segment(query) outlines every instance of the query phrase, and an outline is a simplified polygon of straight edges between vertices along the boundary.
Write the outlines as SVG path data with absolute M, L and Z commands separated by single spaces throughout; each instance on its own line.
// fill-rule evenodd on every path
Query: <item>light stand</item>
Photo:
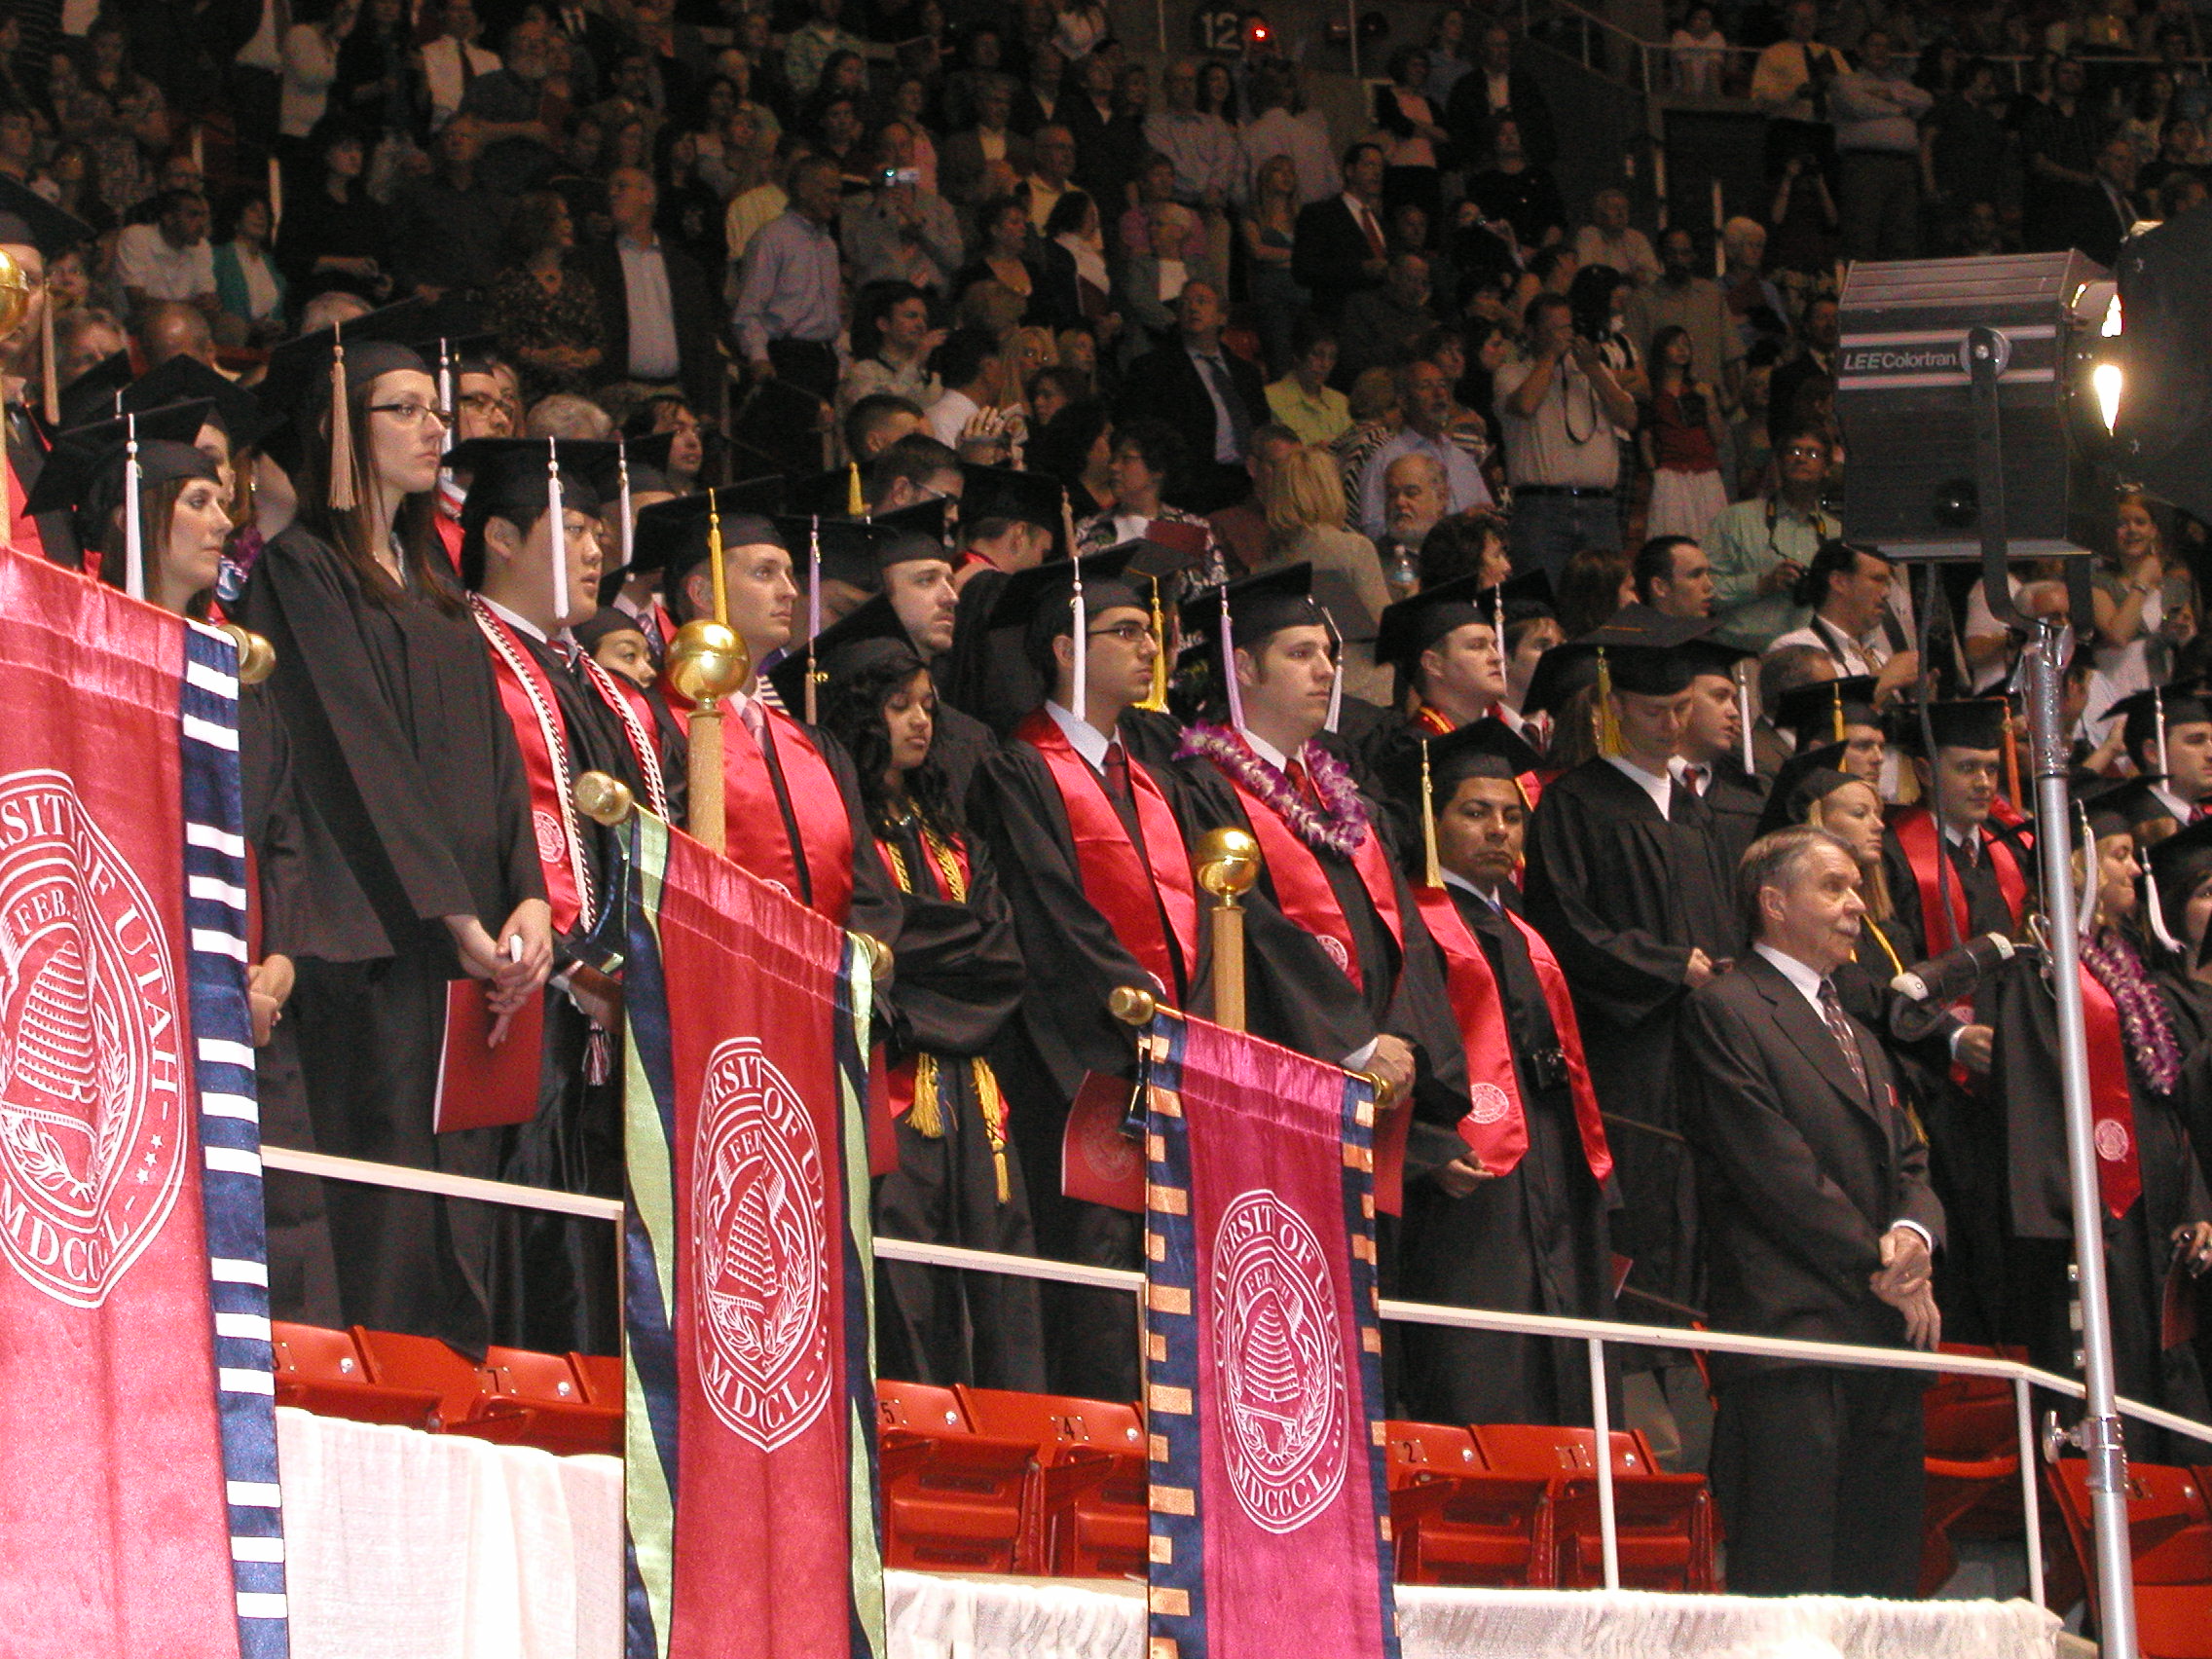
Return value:
M 2059 1045 L 2059 1061 L 2082 1323 L 2085 1414 L 2069 1436 L 2086 1456 L 2100 1614 L 2100 1651 L 2110 1659 L 2137 1659 L 2124 1438 L 2117 1410 L 2102 1227 L 2081 987 L 2077 906 L 2069 866 L 2068 746 L 2061 723 L 2061 693 L 2068 650 L 2067 624 L 2049 618 L 2024 619 L 2010 604 L 2004 499 L 1998 385 L 2010 350 L 1999 331 L 1979 325 L 1969 331 L 1966 345 L 1973 413 L 1985 599 L 1997 620 L 2031 632 L 2016 678 L 2025 699 L 2035 784 L 2037 836 Z M 2072 617 L 2089 616 L 2085 558 L 2068 562 Z

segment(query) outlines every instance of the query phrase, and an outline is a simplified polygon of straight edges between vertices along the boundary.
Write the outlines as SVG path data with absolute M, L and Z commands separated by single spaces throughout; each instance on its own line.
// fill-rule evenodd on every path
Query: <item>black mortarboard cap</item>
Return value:
M 2178 918 L 2183 914 L 2191 891 L 2208 874 L 2212 874 L 2212 818 L 2182 829 L 2150 846 L 2148 856 L 2152 876 L 2158 885 L 2165 914 Z
M 791 480 L 787 505 L 792 513 L 820 514 L 826 518 L 846 518 L 866 515 L 865 505 L 861 514 L 853 513 L 854 474 L 851 466 L 842 465 Z M 862 498 L 865 503 L 868 468 L 864 465 L 859 469 Z
M 1992 751 L 2002 749 L 2009 706 L 2005 698 L 1997 697 L 1939 701 L 1925 705 L 1936 747 Z M 1915 755 L 1925 753 L 1920 705 L 1899 705 L 1895 711 L 1889 727 L 1891 739 L 1899 748 Z
M 1756 652 L 1728 644 L 1708 635 L 1691 640 L 1678 649 L 1687 666 L 1687 671 L 1692 677 L 1714 675 L 1734 680 L 1738 664 L 1755 656 Z
M 118 413 L 118 398 L 133 384 L 134 371 L 129 350 L 113 353 L 63 386 L 59 401 L 60 423 L 63 429 L 89 424 Z
M 1322 613 L 1310 597 L 1312 567 L 1305 561 L 1236 577 L 1225 585 L 1235 644 L 1253 649 L 1272 634 L 1288 627 L 1324 624 Z M 1185 638 L 1218 642 L 1224 587 L 1215 585 L 1184 601 L 1180 608 Z
M 280 343 L 272 351 L 256 394 L 271 415 L 299 418 L 304 408 L 319 411 L 327 399 L 333 348 L 342 343 L 346 352 L 347 383 L 350 390 L 379 375 L 404 368 L 434 372 L 409 343 L 420 338 L 424 303 L 411 299 L 382 308 L 330 328 Z
M 635 476 L 640 469 L 646 468 L 665 473 L 677 432 L 672 430 L 648 435 L 609 440 L 610 447 L 618 446 L 627 458 L 627 462 L 633 473 L 633 489 L 640 487 Z
M 964 482 L 960 504 L 960 523 L 971 531 L 992 520 L 1010 520 L 1035 525 L 1057 533 L 1063 525 L 1063 487 L 1059 480 L 1046 474 L 967 463 L 962 466 Z
M 724 548 L 763 541 L 784 542 L 769 517 L 772 503 L 783 495 L 784 478 L 770 475 L 651 504 L 639 513 L 633 543 L 633 563 L 628 571 L 662 571 L 664 588 L 692 565 L 709 557 L 709 496 L 720 517 Z
M 824 677 L 824 694 L 837 682 L 882 663 L 908 663 L 917 673 L 924 665 L 887 595 L 878 595 L 838 619 L 813 641 L 812 662 Z M 786 709 L 795 713 L 804 707 L 805 680 L 810 658 L 807 644 L 798 642 L 767 674 Z M 818 707 L 828 702 L 826 695 L 818 698 Z
M 794 576 L 803 589 L 809 581 L 814 542 L 818 537 L 824 577 L 871 593 L 879 584 L 878 546 L 897 533 L 880 531 L 871 520 L 795 515 L 777 515 L 773 521 L 793 561 Z
M 1800 743 L 1826 744 L 1839 741 L 1838 709 L 1844 725 L 1881 725 L 1874 708 L 1876 681 L 1872 676 L 1853 676 L 1799 684 L 1779 695 L 1769 720 L 1776 729 L 1794 733 Z
M 1637 603 L 1624 607 L 1596 629 L 1546 652 L 1539 660 L 1523 704 L 1524 712 L 1559 710 L 1579 689 L 1597 682 L 1601 662 L 1613 690 L 1635 694 L 1672 695 L 1687 688 L 1694 663 L 1683 647 L 1705 635 L 1713 626 L 1711 619 L 1675 617 Z
M 27 186 L 11 177 L 0 175 L 0 243 L 34 246 L 50 263 L 70 248 L 92 238 L 94 232 L 89 224 L 50 203 Z
M 870 521 L 886 537 L 879 547 L 879 563 L 884 567 L 928 556 L 950 561 L 950 554 L 944 545 L 944 528 L 949 503 L 940 497 L 874 515 Z M 935 553 L 924 551 L 917 543 L 925 540 L 935 547 Z
M 214 476 L 211 461 L 204 475 L 179 456 L 165 455 L 158 462 L 149 453 L 152 446 L 191 449 L 212 406 L 204 399 L 170 406 L 140 416 L 97 422 L 58 434 L 22 509 L 27 514 L 72 509 L 84 502 L 94 482 L 111 464 L 121 466 L 133 423 L 148 482 L 157 482 L 150 469 L 157 465 L 165 468 L 163 477 Z
M 1805 749 L 1788 757 L 1777 775 L 1756 830 L 1759 836 L 1807 822 L 1812 804 L 1849 782 L 1864 782 L 1842 769 L 1848 747 L 1835 742 Z
M 1463 625 L 1494 626 L 1493 611 L 1476 603 L 1483 590 L 1477 576 L 1469 575 L 1422 588 L 1420 592 L 1386 607 L 1380 614 L 1374 649 L 1375 660 L 1395 666 L 1409 674 L 1417 667 L 1421 654 Z
M 213 404 L 213 414 L 229 437 L 235 452 L 250 446 L 266 428 L 269 422 L 254 394 L 198 359 L 181 353 L 129 383 L 123 390 L 123 407 L 126 412 L 140 413 L 188 400 L 205 398 Z
M 614 635 L 627 632 L 645 637 L 645 627 L 638 617 L 611 606 L 603 606 L 587 620 L 572 627 L 570 634 L 586 652 L 595 652 L 606 640 Z
M 611 441 L 507 438 L 480 438 L 458 444 L 448 454 L 448 464 L 471 477 L 461 513 L 464 526 L 497 515 L 515 519 L 518 512 L 533 521 L 547 503 L 548 459 L 556 455 L 564 483 L 564 500 L 594 512 L 615 490 L 616 447 Z
M 1475 604 L 1487 611 L 1501 604 L 1510 615 L 1515 607 L 1533 605 L 1549 609 L 1554 605 L 1554 587 L 1549 573 L 1545 570 L 1537 569 L 1518 573 L 1492 587 L 1482 589 L 1475 595 Z
M 1384 783 L 1395 795 L 1419 806 L 1421 778 L 1422 749 L 1426 749 L 1432 797 L 1439 813 L 1449 803 L 1459 785 L 1471 776 L 1510 780 L 1541 768 L 1541 756 L 1502 720 L 1485 717 L 1465 723 L 1449 733 L 1424 738 L 1416 743 L 1394 745 L 1384 766 Z
M 2212 695 L 2208 695 L 2206 682 L 2200 679 L 2180 681 L 2136 692 L 2110 705 L 2105 713 L 2124 720 L 2123 741 L 2130 751 L 2156 750 L 2160 716 L 2167 731 L 2180 724 L 2212 722 Z
M 2159 820 L 2171 820 L 2171 809 L 2156 794 L 2153 779 L 2137 777 L 2110 781 L 2099 777 L 2078 793 L 2078 797 L 2090 822 L 2093 835 L 2098 838 L 2123 832 L 2132 834 Z
M 988 621 L 988 631 L 1029 627 L 1040 615 L 1051 615 L 1055 622 L 1065 622 L 1073 597 L 1075 566 L 1065 560 L 1054 560 L 1009 574 L 993 603 Z M 1149 599 L 1126 574 L 1146 543 L 1130 542 L 1084 556 L 1080 563 L 1088 610 L 1093 615 L 1108 607 L 1149 606 Z

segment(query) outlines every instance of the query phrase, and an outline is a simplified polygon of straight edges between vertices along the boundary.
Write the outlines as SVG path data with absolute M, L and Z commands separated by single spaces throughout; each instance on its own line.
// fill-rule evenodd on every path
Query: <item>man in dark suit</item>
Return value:
M 1549 167 L 1557 161 L 1556 128 L 1547 100 L 1530 71 L 1513 66 L 1514 36 L 1503 23 L 1491 23 L 1483 32 L 1476 63 L 1455 86 L 1445 111 L 1445 121 L 1460 165 L 1471 171 L 1489 164 L 1496 123 L 1509 118 L 1519 127 L 1526 158 L 1532 167 Z
M 583 254 L 583 266 L 597 292 L 605 349 L 600 371 L 606 380 L 680 386 L 696 411 L 718 410 L 721 360 L 716 345 L 717 315 L 707 277 L 694 259 L 657 235 L 654 226 L 658 191 L 650 175 L 639 167 L 618 167 L 608 177 L 608 205 L 616 229 L 611 240 Z
M 1773 1337 L 1934 1350 L 1941 1331 L 1930 1275 L 1944 1214 L 1927 1180 L 1927 1149 L 1899 1103 L 1891 1066 L 1877 1038 L 1843 1012 L 1829 976 L 1853 956 L 1864 912 L 1858 864 L 1846 843 L 1825 830 L 1799 826 L 1760 839 L 1746 856 L 1737 891 L 1754 943 L 1734 968 L 1690 995 L 1679 1029 L 1683 1127 L 1698 1159 L 1714 1327 Z M 1711 1478 L 1729 1540 L 1728 1586 L 1735 1593 L 1913 1596 L 1922 1530 L 1924 1443 L 1920 1374 L 1714 1355 L 1717 1406 Z
M 1350 294 L 1381 285 L 1387 269 L 1387 246 L 1379 215 L 1385 158 L 1378 145 L 1363 140 L 1348 147 L 1343 158 L 1344 192 L 1338 197 L 1305 206 L 1300 211 L 1294 230 L 1293 276 L 1310 294 L 1317 313 L 1334 320 Z
M 1200 279 L 1188 282 L 1176 302 L 1179 328 L 1176 341 L 1138 359 L 1124 380 L 1119 419 L 1123 423 L 1148 416 L 1168 422 L 1183 440 L 1188 454 L 1189 483 L 1177 498 L 1191 510 L 1203 515 L 1231 504 L 1250 492 L 1251 478 L 1244 465 L 1253 428 L 1271 420 L 1263 377 L 1256 366 L 1225 349 L 1220 338 L 1227 312 L 1213 283 Z

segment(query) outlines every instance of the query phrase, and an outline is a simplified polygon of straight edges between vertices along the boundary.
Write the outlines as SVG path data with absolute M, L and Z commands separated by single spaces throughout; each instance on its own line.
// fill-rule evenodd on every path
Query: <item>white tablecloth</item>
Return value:
M 558 1457 L 541 1451 L 411 1429 L 362 1424 L 281 1407 L 277 1412 L 293 1659 L 618 1659 L 622 1648 L 622 1464 L 603 1455 Z
M 622 1472 L 615 1457 L 571 1456 L 278 1410 L 294 1659 L 620 1659 L 622 1620 Z M 1399 1587 L 1404 1659 L 2052 1659 L 2058 1620 L 2024 1602 L 1887 1603 L 1819 1597 L 1782 1601 L 1625 1593 L 1454 1590 Z M 888 1572 L 889 1659 L 1144 1659 L 1146 1606 L 1138 1585 L 1004 1578 L 965 1578 Z
M 2059 1620 L 2025 1602 L 1888 1603 L 1839 1598 L 1803 1598 L 1780 1601 L 1726 1597 L 1671 1597 L 1641 1593 L 1487 1591 L 1400 1586 L 1397 1591 L 1404 1659 L 2052 1659 Z M 1138 1589 L 1009 1579 L 961 1579 L 894 1571 L 888 1577 L 891 1659 L 1140 1659 L 1145 1650 L 1145 1604 Z

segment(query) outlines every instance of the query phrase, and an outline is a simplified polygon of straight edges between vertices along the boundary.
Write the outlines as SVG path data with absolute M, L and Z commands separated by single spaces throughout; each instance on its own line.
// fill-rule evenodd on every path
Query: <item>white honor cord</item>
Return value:
M 146 599 L 141 495 L 142 473 L 139 459 L 139 447 L 133 414 L 127 417 L 126 508 L 125 524 L 126 543 L 126 593 L 129 598 L 142 601 Z
M 556 439 L 549 438 L 547 483 L 554 618 L 552 632 L 557 633 L 566 626 L 571 605 L 564 506 Z

